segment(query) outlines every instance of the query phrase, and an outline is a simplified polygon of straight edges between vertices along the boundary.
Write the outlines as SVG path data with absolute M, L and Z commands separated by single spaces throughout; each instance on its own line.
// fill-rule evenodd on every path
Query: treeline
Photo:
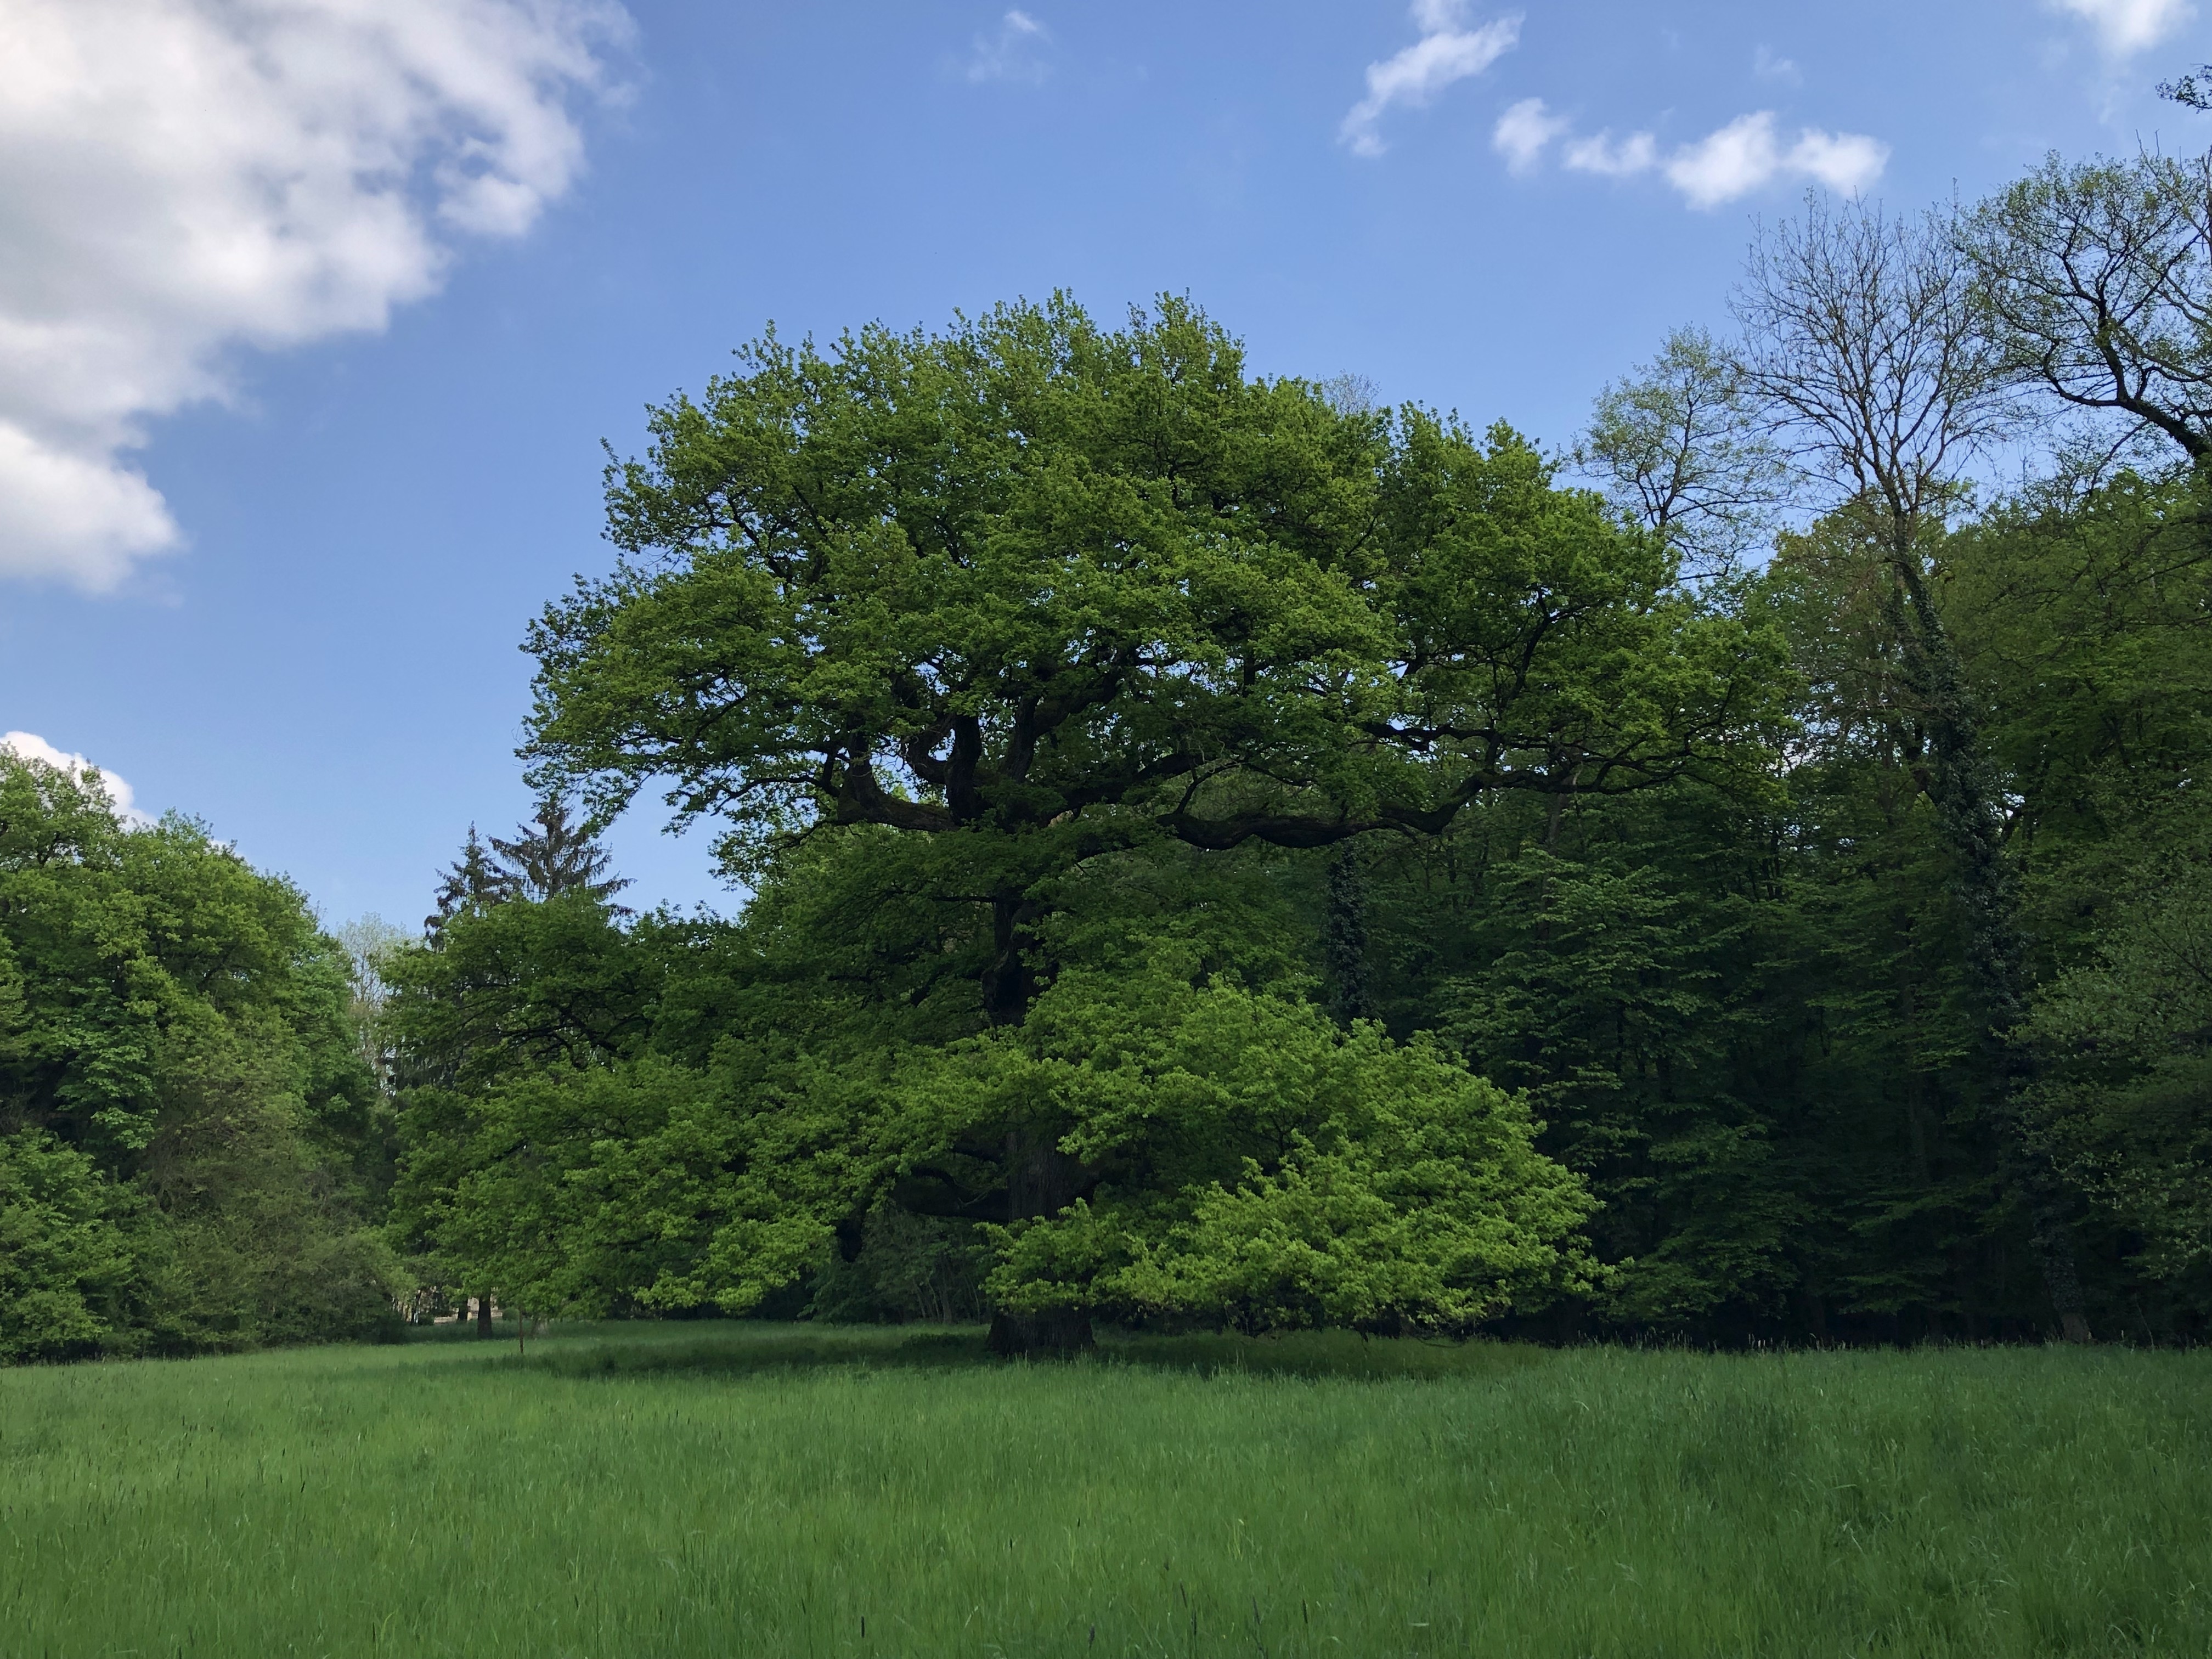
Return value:
M 422 939 L 374 952 L 349 1025 L 341 963 L 290 896 L 179 824 L 127 836 L 104 818 L 33 860 L 14 815 L 100 818 L 67 778 L 11 762 L 0 918 L 26 963 L 63 889 L 138 893 L 161 871 L 215 870 L 295 930 L 226 977 L 161 969 L 234 1024 L 265 1007 L 266 1152 L 241 1213 L 313 1217 L 314 1246 L 422 1308 L 483 1297 L 534 1313 L 991 1318 L 1006 1351 L 1082 1344 L 1093 1322 L 1747 1340 L 2198 1339 L 2212 1304 L 2212 816 L 2197 805 L 2212 745 L 2212 173 L 2204 160 L 2048 164 L 1989 204 L 1913 218 L 1815 201 L 1753 251 L 1727 337 L 1686 330 L 1605 396 L 1571 455 L 1335 382 L 1255 379 L 1225 330 L 1178 299 L 1108 329 L 1069 300 L 1006 306 L 938 335 L 866 329 L 825 351 L 763 337 L 731 374 L 654 412 L 652 450 L 606 477 L 617 565 L 544 612 L 527 756 L 549 806 L 516 840 L 465 849 Z M 167 1174 L 222 1091 L 155 1063 L 119 1135 L 64 1036 L 137 1003 L 40 964 L 0 985 L 1 1048 L 9 1144 L 9 1224 L 52 1260 L 152 1264 L 80 1277 L 82 1318 L 169 1344 L 288 1334 L 273 1288 L 241 1295 L 257 1318 L 167 1324 L 158 1282 L 205 1285 L 220 1182 Z M 734 919 L 627 914 L 589 830 L 645 790 L 721 829 L 717 854 L 750 896 Z M 217 1017 L 145 1014 L 162 1056 Z M 149 961 L 183 948 L 148 921 Z

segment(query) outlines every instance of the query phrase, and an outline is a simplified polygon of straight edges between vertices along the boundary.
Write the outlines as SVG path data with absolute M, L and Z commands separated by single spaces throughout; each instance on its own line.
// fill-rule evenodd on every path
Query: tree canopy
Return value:
M 1481 442 L 1449 419 L 1340 410 L 1316 385 L 1248 378 L 1237 344 L 1195 308 L 1175 300 L 1109 333 L 1066 299 L 999 309 L 939 337 L 867 329 L 826 355 L 765 337 L 739 353 L 745 370 L 654 412 L 652 455 L 609 470 L 610 527 L 624 564 L 546 611 L 529 641 L 541 664 L 531 750 L 548 781 L 574 778 L 610 806 L 653 776 L 672 778 L 679 813 L 726 817 L 737 851 L 822 823 L 1060 836 L 1073 855 L 1157 830 L 1201 848 L 1321 845 L 1377 829 L 1434 833 L 1486 791 L 1620 791 L 1718 761 L 1746 727 L 1771 713 L 1771 655 L 1734 620 L 1703 613 L 1676 592 L 1664 543 L 1626 532 L 1591 497 L 1553 488 L 1546 463 L 1502 427 Z

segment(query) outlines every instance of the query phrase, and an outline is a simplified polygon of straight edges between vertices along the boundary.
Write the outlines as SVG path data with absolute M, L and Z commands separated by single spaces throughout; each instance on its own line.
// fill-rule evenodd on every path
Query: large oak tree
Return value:
M 1249 377 L 1239 345 L 1200 313 L 1173 300 L 1115 333 L 1062 301 L 1002 307 L 939 337 L 867 329 L 827 355 L 767 337 L 739 352 L 743 371 L 655 410 L 652 454 L 609 469 L 610 533 L 623 561 L 545 612 L 528 641 L 540 664 L 530 748 L 547 782 L 580 781 L 604 808 L 663 778 L 680 818 L 721 817 L 725 854 L 741 869 L 816 826 L 865 824 L 977 837 L 979 891 L 1000 924 L 992 1012 L 1017 1024 L 1035 988 L 1024 959 L 1027 894 L 1042 875 L 1154 834 L 1214 850 L 1253 840 L 1307 848 L 1372 832 L 1436 833 L 1486 792 L 1618 793 L 1729 763 L 1733 742 L 1771 714 L 1774 660 L 1762 642 L 1680 592 L 1662 541 L 1624 531 L 1592 496 L 1553 489 L 1547 463 L 1502 428 L 1483 441 L 1435 415 L 1342 413 L 1312 384 Z
M 989 945 L 974 969 L 984 1024 L 1011 1042 L 1058 971 L 1042 933 L 1057 884 L 1088 862 L 1176 844 L 1208 856 L 1255 843 L 1305 849 L 1367 836 L 1430 836 L 1486 796 L 1613 794 L 1731 766 L 1778 703 L 1773 647 L 1681 586 L 1665 538 L 1622 524 L 1594 495 L 1555 489 L 1547 461 L 1502 428 L 1484 437 L 1420 409 L 1377 414 L 1304 381 L 1251 376 L 1237 342 L 1188 303 L 1170 300 L 1114 331 L 1062 300 L 1002 307 L 938 335 L 866 329 L 824 352 L 764 337 L 739 352 L 739 371 L 653 411 L 651 453 L 609 468 L 610 532 L 622 561 L 545 611 L 528 641 L 540 665 L 529 750 L 545 787 L 579 787 L 604 811 L 660 780 L 680 820 L 717 818 L 731 867 L 763 876 L 810 838 L 870 828 L 926 840 L 935 899 L 988 915 Z M 1124 1144 L 1108 1159 L 1072 1095 L 931 1084 L 931 1098 L 966 1102 L 959 1124 L 922 1112 L 950 1152 L 900 1189 L 910 1200 L 1014 1226 L 1068 1215 L 1146 1158 Z M 1055 1279 L 1054 1304 L 1082 1311 L 1086 1292 Z

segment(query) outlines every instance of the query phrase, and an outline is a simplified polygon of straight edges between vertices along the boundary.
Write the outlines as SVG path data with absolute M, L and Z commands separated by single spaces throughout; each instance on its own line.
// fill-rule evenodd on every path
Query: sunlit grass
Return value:
M 673 1323 L 558 1333 L 517 1356 L 514 1338 L 0 1372 L 0 1655 L 102 1656 L 1193 1655 L 2206 1654 L 2212 1651 L 2212 1358 L 2057 1349 L 1738 1356 L 1376 1342 L 1337 1334 L 1259 1344 L 1212 1336 L 1111 1341 L 1079 1363 L 992 1364 L 977 1333 Z

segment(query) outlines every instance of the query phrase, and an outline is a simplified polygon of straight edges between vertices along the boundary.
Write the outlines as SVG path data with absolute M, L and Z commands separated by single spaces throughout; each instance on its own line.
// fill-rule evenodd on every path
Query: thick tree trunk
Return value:
M 477 1334 L 480 1337 L 491 1337 L 494 1334 L 494 1328 L 491 1298 L 486 1294 L 477 1298 Z
M 1057 1214 L 1082 1190 L 1086 1176 L 1081 1163 L 1058 1149 L 1054 1134 L 1030 1125 L 1010 1130 L 1004 1148 L 1007 1218 L 1010 1223 Z M 991 1352 L 1005 1356 L 1049 1352 L 1070 1352 L 1095 1346 L 1091 1316 L 1085 1311 L 1054 1310 L 1031 1314 L 1000 1310 L 994 1314 L 988 1342 Z
M 1057 1137 L 1048 1129 L 1025 1125 L 1010 1131 L 1006 1136 L 1004 1166 L 1006 1182 L 1006 1215 L 1010 1223 L 1057 1214 L 1081 1193 L 1085 1184 L 1085 1171 L 1079 1161 L 1058 1149 Z
M 1058 1149 L 1056 1133 L 1043 1125 L 1020 1124 L 1007 1131 L 1003 1152 L 1006 1221 L 1012 1223 L 1055 1215 L 1085 1188 L 1087 1175 L 1080 1163 Z M 1019 1025 L 1036 990 L 1027 955 L 1035 940 L 1027 929 L 1034 908 L 1019 895 L 1002 895 L 993 900 L 994 958 L 982 977 L 986 1012 L 994 1026 Z M 1004 1356 L 1075 1352 L 1095 1346 L 1089 1313 L 1059 1310 L 1033 1315 L 1000 1309 L 994 1313 L 988 1341 L 991 1352 Z
M 1011 1026 L 1021 1024 L 1036 988 L 1026 956 L 1034 941 L 1024 925 L 1030 919 L 1029 904 L 1019 895 L 1001 895 L 993 901 L 994 957 L 982 975 L 982 988 L 987 1016 L 994 1026 Z

